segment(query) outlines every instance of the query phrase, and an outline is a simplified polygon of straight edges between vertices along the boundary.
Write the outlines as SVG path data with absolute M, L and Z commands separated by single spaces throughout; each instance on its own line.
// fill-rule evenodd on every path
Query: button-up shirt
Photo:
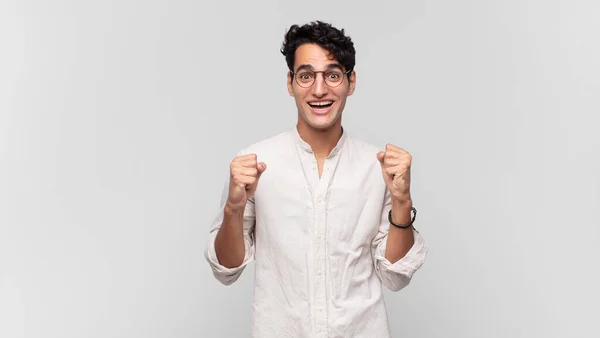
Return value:
M 260 178 L 255 193 L 246 204 L 243 220 L 243 229 L 245 241 L 245 256 L 240 267 L 228 268 L 220 264 L 215 253 L 214 241 L 223 219 L 223 210 L 227 197 L 229 182 L 225 184 L 219 210 L 210 227 L 205 255 L 216 279 L 227 286 L 236 281 L 248 263 L 255 262 L 252 337 L 359 337 L 380 338 L 391 337 L 382 291 L 384 286 L 396 292 L 408 285 L 413 275 L 424 263 L 427 251 L 420 233 L 414 228 L 414 244 L 405 256 L 393 264 L 385 258 L 389 225 L 388 214 L 391 207 L 391 196 L 383 180 L 381 168 L 376 156 L 380 148 L 349 136 L 347 130 L 343 128 L 342 136 L 323 164 L 322 176 L 319 176 L 316 159 L 310 145 L 300 138 L 297 129 L 293 128 L 248 146 L 237 155 L 255 153 L 258 161 L 267 163 L 267 168 Z

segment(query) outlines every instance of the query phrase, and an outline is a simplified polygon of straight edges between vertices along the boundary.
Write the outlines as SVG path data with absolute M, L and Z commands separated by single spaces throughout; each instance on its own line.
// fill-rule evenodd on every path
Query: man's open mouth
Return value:
M 307 103 L 313 108 L 320 109 L 324 109 L 330 107 L 333 103 L 333 101 L 320 101 L 318 102 L 311 102 Z

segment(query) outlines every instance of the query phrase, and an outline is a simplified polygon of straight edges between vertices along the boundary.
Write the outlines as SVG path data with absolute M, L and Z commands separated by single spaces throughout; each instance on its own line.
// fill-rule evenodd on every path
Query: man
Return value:
M 205 256 L 217 279 L 225 285 L 235 282 L 249 262 L 255 261 L 255 285 L 252 336 L 259 337 L 390 337 L 390 330 L 382 293 L 383 286 L 395 291 L 404 288 L 424 262 L 427 251 L 422 238 L 412 225 L 416 214 L 410 194 L 410 177 L 411 155 L 400 147 L 390 144 L 381 149 L 352 137 L 342 126 L 342 114 L 348 96 L 352 95 L 356 86 L 355 51 L 352 40 L 330 24 L 317 21 L 301 26 L 293 25 L 286 34 L 281 51 L 285 56 L 289 69 L 286 87 L 297 105 L 298 119 L 294 128 L 251 145 L 239 152 L 230 165 L 230 178 L 223 193 L 220 211 L 212 223 Z M 395 313 L 396 321 L 403 317 Z

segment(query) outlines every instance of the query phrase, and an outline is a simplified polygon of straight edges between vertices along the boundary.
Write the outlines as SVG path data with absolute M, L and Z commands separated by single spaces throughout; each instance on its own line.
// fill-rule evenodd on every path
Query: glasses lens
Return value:
M 315 73 L 308 71 L 302 71 L 296 74 L 296 80 L 299 85 L 303 87 L 309 87 L 313 84 L 315 77 Z
M 325 76 L 325 80 L 328 85 L 332 87 L 336 87 L 337 86 L 343 81 L 343 74 L 342 72 L 337 70 L 332 70 L 334 71 L 329 71 L 324 74 Z

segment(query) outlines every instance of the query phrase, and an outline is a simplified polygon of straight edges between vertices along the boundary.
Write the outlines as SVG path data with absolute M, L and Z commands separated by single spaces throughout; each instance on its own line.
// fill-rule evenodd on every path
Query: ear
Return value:
M 292 84 L 292 80 L 293 80 L 291 71 L 288 71 L 287 74 L 287 84 L 288 92 L 290 96 L 294 96 L 293 91 Z
M 349 80 L 349 89 L 348 96 L 352 95 L 355 89 L 356 85 L 356 73 L 354 70 L 350 73 Z

